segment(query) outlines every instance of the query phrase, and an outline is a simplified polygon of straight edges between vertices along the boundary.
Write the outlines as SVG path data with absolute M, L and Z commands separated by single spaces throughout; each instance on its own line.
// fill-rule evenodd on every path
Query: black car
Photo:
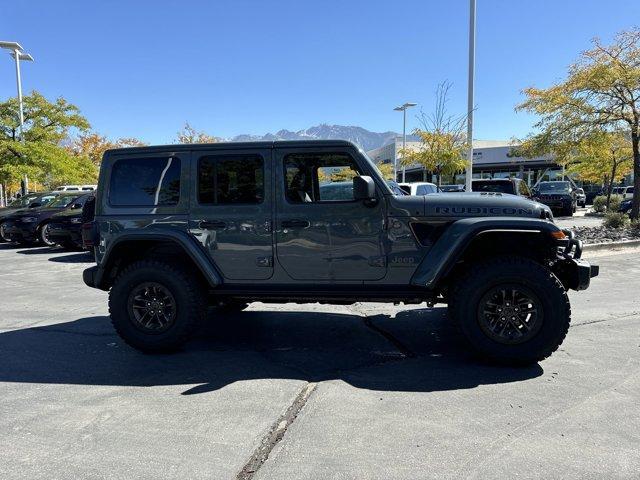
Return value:
M 82 225 L 93 220 L 93 209 L 95 206 L 95 195 L 92 193 L 77 198 L 73 203 L 73 208 L 68 208 L 52 216 L 48 225 L 48 237 L 51 241 L 68 249 L 82 249 L 83 245 L 82 232 Z M 78 205 L 82 206 L 81 210 Z
M 56 245 L 49 237 L 50 219 L 55 214 L 67 209 L 80 209 L 83 205 L 74 203 L 81 195 L 77 192 L 69 194 L 61 193 L 53 200 L 44 206 L 25 210 L 19 210 L 13 214 L 5 218 L 3 224 L 3 235 L 6 240 L 14 243 L 23 244 L 29 244 L 38 243 L 49 246 Z
M 577 209 L 577 197 L 576 190 L 569 181 L 546 181 L 540 183 L 535 192 L 535 199 L 540 202 L 559 212 L 562 216 L 572 216 Z
M 524 180 L 517 178 L 504 178 L 500 179 L 481 179 L 472 181 L 472 191 L 477 192 L 490 192 L 512 194 L 522 196 L 528 198 L 532 198 L 532 194 L 527 184 Z
M 0 242 L 7 242 L 9 240 L 5 233 L 5 219 L 19 211 L 27 211 L 27 209 L 42 207 L 47 204 L 58 196 L 58 193 L 46 192 L 48 193 L 33 193 L 27 194 L 16 200 L 4 208 L 0 208 Z

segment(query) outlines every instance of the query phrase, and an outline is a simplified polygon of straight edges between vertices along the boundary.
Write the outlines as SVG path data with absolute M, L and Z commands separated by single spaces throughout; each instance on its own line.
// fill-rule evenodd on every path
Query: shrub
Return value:
M 608 210 L 606 207 L 606 195 L 603 196 L 598 196 L 594 198 L 593 207 L 594 211 L 599 213 L 603 213 L 606 211 L 613 212 L 617 212 L 619 208 L 623 198 L 619 195 L 611 195 L 610 204 Z
M 630 218 L 625 214 L 613 211 L 606 214 L 604 220 L 603 225 L 608 228 L 614 229 L 618 229 L 623 228 L 629 226 L 630 222 Z

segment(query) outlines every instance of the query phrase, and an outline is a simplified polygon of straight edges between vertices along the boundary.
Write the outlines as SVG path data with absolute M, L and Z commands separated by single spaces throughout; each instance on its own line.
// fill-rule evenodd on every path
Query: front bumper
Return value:
M 4 222 L 4 231 L 7 238 L 12 242 L 22 243 L 25 242 L 31 242 L 37 240 L 37 223 L 21 223 L 23 222 L 9 220 Z
M 561 240 L 558 249 L 558 258 L 554 263 L 553 270 L 556 275 L 562 282 L 566 289 L 571 289 L 579 291 L 587 289 L 590 285 L 590 279 L 599 275 L 599 265 L 591 265 L 588 261 L 581 259 L 582 252 L 583 248 L 582 241 L 575 238 L 575 234 L 569 230 L 562 230 L 567 236 L 566 240 Z
M 50 238 L 57 243 L 71 242 L 79 246 L 82 246 L 82 239 L 81 224 L 77 224 L 55 223 L 53 222 L 49 224 L 49 238 Z

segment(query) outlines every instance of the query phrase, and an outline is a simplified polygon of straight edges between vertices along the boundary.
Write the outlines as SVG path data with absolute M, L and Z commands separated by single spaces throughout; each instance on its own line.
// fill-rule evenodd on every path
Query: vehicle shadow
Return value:
M 0 382 L 135 386 L 186 385 L 185 395 L 215 391 L 235 382 L 256 379 L 297 379 L 313 382 L 338 379 L 359 388 L 386 391 L 424 392 L 473 388 L 479 385 L 521 381 L 539 376 L 544 372 L 539 365 L 523 368 L 510 368 L 481 363 L 470 354 L 461 340 L 444 318 L 443 309 L 405 311 L 396 320 L 383 315 L 365 318 L 355 315 L 298 311 L 290 312 L 248 311 L 222 319 L 211 318 L 191 343 L 182 351 L 171 355 L 145 355 L 127 346 L 115 334 L 107 317 L 89 317 L 65 323 L 0 332 Z M 399 343 L 407 340 L 401 349 L 380 332 L 388 334 Z M 392 324 L 402 327 L 391 334 L 389 328 Z
M 31 246 L 33 247 L 28 247 L 24 245 L 20 245 L 19 248 L 28 248 L 25 250 L 20 250 L 15 253 L 26 255 L 50 254 L 55 253 L 60 253 L 64 251 L 57 247 L 42 247 L 37 245 Z
M 0 250 L 16 250 L 20 248 L 24 248 L 24 245 L 20 245 L 12 243 L 0 243 Z
M 80 252 L 72 253 L 68 251 L 61 251 L 64 255 L 49 258 L 48 261 L 52 262 L 61 263 L 93 263 L 94 261 L 92 255 L 88 252 Z

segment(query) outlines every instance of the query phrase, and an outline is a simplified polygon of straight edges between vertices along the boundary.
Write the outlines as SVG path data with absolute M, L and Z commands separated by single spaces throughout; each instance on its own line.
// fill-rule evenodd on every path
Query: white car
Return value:
M 94 191 L 97 189 L 97 185 L 64 185 L 60 186 L 55 189 L 56 192 L 87 191 Z
M 623 200 L 628 200 L 633 199 L 634 195 L 634 186 L 628 186 L 626 187 L 621 187 L 621 192 L 620 190 L 619 195 L 621 195 Z
M 410 183 L 399 183 L 398 185 L 403 191 L 409 195 L 419 196 L 424 195 L 435 193 L 439 191 L 438 187 L 435 184 L 427 182 L 414 182 Z

